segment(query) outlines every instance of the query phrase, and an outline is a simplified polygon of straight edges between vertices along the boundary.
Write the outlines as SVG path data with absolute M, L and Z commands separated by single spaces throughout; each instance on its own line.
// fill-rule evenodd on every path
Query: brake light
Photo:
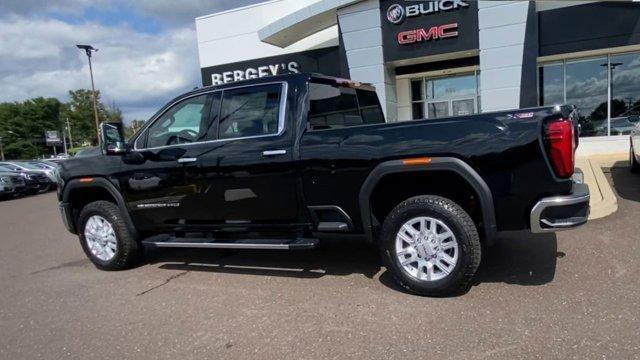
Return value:
M 567 119 L 556 119 L 545 124 L 545 141 L 547 153 L 550 159 L 551 164 L 557 177 L 564 178 L 568 178 L 572 176 L 574 172 L 574 157 L 575 153 L 574 128 L 572 121 Z

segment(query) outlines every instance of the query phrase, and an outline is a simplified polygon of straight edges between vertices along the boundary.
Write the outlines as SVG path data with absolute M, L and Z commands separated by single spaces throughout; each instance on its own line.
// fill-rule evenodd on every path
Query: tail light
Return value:
M 544 136 L 547 153 L 556 176 L 560 178 L 568 178 L 572 176 L 574 172 L 574 158 L 575 152 L 574 127 L 572 121 L 568 119 L 558 119 L 549 121 L 545 125 Z

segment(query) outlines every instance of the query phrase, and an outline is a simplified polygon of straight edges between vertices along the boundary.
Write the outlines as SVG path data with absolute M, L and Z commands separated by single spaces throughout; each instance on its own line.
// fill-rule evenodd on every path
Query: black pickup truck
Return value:
M 500 231 L 523 230 L 546 232 L 578 226 L 588 221 L 589 188 L 572 180 L 576 142 L 575 111 L 568 106 L 525 109 L 439 119 L 387 123 L 373 87 L 353 81 L 313 74 L 291 74 L 202 88 L 177 97 L 159 111 L 126 143 L 123 138 L 121 124 L 105 123 L 101 125 L 103 155 L 63 161 L 58 171 L 60 211 L 68 230 L 79 235 L 81 245 L 92 262 L 100 269 L 115 270 L 131 267 L 146 246 L 180 248 L 282 249 L 287 250 L 315 248 L 322 237 L 362 237 L 380 248 L 383 259 L 400 284 L 415 293 L 440 297 L 466 289 L 480 264 L 482 241 L 490 241 Z

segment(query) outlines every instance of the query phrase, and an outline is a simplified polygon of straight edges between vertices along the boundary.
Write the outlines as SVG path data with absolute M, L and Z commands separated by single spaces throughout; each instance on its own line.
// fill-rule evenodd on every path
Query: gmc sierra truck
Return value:
M 240 249 L 312 249 L 324 238 L 344 234 L 363 238 L 380 249 L 383 260 L 400 285 L 413 292 L 431 296 L 445 296 L 466 290 L 481 261 L 481 242 L 490 242 L 500 231 L 525 230 L 537 233 L 570 228 L 586 223 L 589 210 L 589 192 L 586 185 L 573 181 L 577 112 L 570 106 L 543 107 L 437 119 L 386 123 L 374 87 L 353 81 L 314 74 L 290 74 L 201 88 L 179 96 L 162 108 L 125 143 L 120 123 L 101 124 L 102 155 L 64 161 L 58 171 L 60 211 L 67 229 L 78 236 L 85 253 L 100 270 L 120 270 L 131 266 L 139 257 L 145 245 L 165 248 Z

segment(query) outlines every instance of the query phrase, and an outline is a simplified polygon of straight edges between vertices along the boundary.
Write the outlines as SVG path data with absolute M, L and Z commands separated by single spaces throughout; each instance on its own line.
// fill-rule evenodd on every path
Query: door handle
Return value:
M 285 155 L 287 152 L 287 151 L 283 149 L 278 149 L 280 150 L 271 150 L 263 151 L 262 155 L 266 157 L 271 156 Z
M 197 161 L 197 158 L 181 158 L 177 159 L 177 162 L 181 164 L 188 163 L 192 163 Z

